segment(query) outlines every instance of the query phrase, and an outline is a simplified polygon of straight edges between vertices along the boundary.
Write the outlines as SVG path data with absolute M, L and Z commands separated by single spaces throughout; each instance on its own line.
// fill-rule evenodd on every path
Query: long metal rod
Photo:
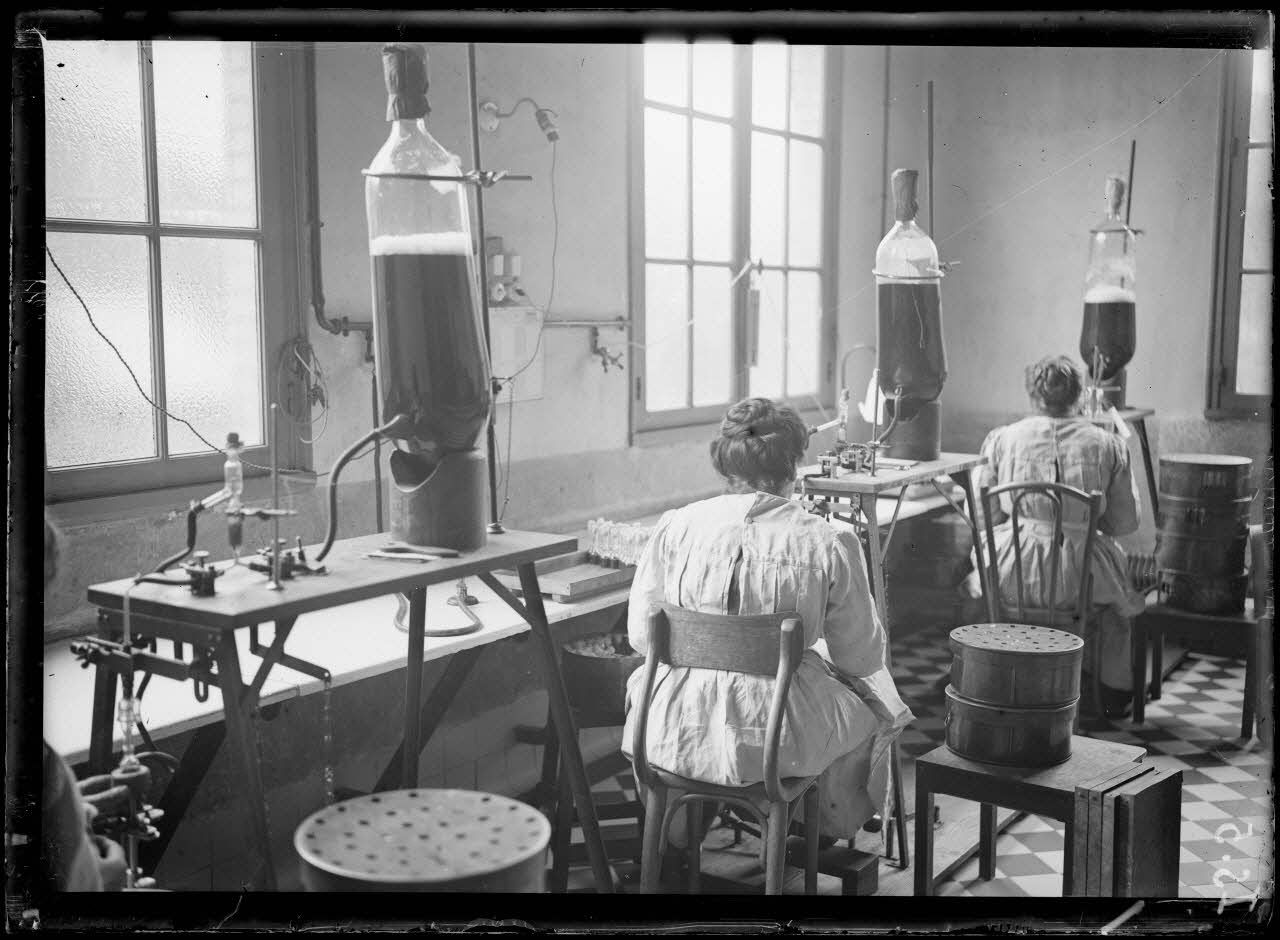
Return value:
M 935 194 L 934 189 L 934 128 L 933 81 L 928 81 L 927 86 L 927 176 L 929 219 L 929 235 L 935 235 L 934 218 Z
M 613 319 L 589 319 L 573 320 L 569 319 L 559 320 L 544 320 L 542 325 L 546 328 L 601 328 L 610 327 L 615 328 L 624 327 L 630 324 L 629 318 L 620 317 Z
M 372 177 L 384 177 L 420 181 L 440 181 L 466 183 L 471 183 L 480 186 L 485 186 L 503 180 L 530 181 L 534 178 L 529 175 L 509 174 L 500 172 L 492 174 L 480 173 L 476 171 L 470 174 L 458 175 L 418 174 L 395 172 L 377 172 L 366 169 L 361 171 L 363 176 Z M 473 129 L 475 124 L 473 115 Z
M 1131 144 L 1128 177 L 1126 182 L 1127 186 L 1125 226 L 1129 227 L 1133 188 L 1133 177 L 1136 153 L 1136 139 L 1132 139 Z
M 487 284 L 487 262 L 485 254 L 485 239 L 483 187 L 476 189 L 476 211 L 478 242 L 479 288 L 483 314 L 483 326 L 486 348 L 492 361 L 491 331 Z M 490 520 L 488 531 L 494 534 L 505 532 L 500 522 L 498 514 L 497 489 L 495 410 L 490 407 L 486 441 L 488 471 Z M 467 100 L 472 144 L 472 160 L 475 167 L 480 167 L 480 141 L 477 115 L 478 101 L 476 94 L 476 66 L 475 43 L 467 43 L 468 74 L 468 96 Z

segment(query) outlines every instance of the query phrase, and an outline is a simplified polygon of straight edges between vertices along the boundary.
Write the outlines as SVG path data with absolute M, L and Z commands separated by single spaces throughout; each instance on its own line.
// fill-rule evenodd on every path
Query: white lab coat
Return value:
M 802 618 L 806 651 L 790 690 L 778 755 L 782 777 L 822 774 L 823 833 L 849 839 L 874 812 L 884 812 L 890 743 L 913 717 L 899 697 L 886 665 L 886 635 L 872 601 L 861 547 L 853 533 L 837 530 L 796 503 L 767 493 L 716 496 L 664 514 L 643 553 L 632 585 L 628 623 L 629 641 L 638 652 L 647 652 L 647 613 L 659 601 L 702 612 L 751 614 L 796 611 Z M 764 739 L 774 680 L 726 671 L 658 666 L 646 744 L 650 763 L 679 775 L 724 785 L 748 785 L 762 780 Z M 643 666 L 630 677 L 623 749 L 630 757 L 635 698 L 642 692 Z M 729 611 L 730 584 L 738 558 L 739 610 Z

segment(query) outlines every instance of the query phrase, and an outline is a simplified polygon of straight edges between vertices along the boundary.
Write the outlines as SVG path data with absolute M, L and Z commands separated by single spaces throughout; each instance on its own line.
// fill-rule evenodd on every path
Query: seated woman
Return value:
M 1092 646 L 1086 646 L 1085 672 L 1100 668 L 1104 709 L 1110 717 L 1122 715 L 1130 700 L 1130 618 L 1145 609 L 1144 597 L 1131 587 L 1124 552 L 1115 538 L 1136 532 L 1139 524 L 1139 499 L 1126 444 L 1117 434 L 1095 425 L 1077 413 L 1082 386 L 1081 374 L 1068 357 L 1044 357 L 1025 371 L 1026 388 L 1036 414 L 990 432 L 981 448 L 988 461 L 976 485 L 996 486 L 1021 482 L 1056 482 L 1103 495 L 1103 503 L 1091 559 L 1092 602 L 1105 608 L 1095 627 L 1101 631 L 1101 666 L 1092 662 Z M 1048 563 L 1052 534 L 1052 526 L 1025 521 L 1042 510 L 1044 519 L 1051 519 L 1047 501 L 1033 496 L 1020 504 L 1023 521 L 1020 534 L 1025 604 L 1047 607 L 1049 587 Z M 1070 607 L 1079 589 L 1086 517 L 1078 503 L 1066 504 L 1056 606 Z M 1002 596 L 1009 605 L 1018 602 L 1011 523 L 1007 518 L 1012 502 L 1002 497 L 996 536 L 996 561 Z M 981 596 L 977 571 L 968 575 L 967 586 L 972 597 Z
M 726 482 L 727 493 L 664 513 L 639 562 L 631 591 L 628 624 L 629 641 L 638 652 L 647 652 L 647 616 L 661 602 L 700 612 L 743 615 L 795 611 L 802 617 L 806 650 L 790 690 L 778 757 L 783 776 L 822 775 L 822 835 L 851 839 L 865 822 L 885 808 L 889 745 L 913 716 L 898 696 L 886 666 L 886 636 L 871 599 L 861 547 L 853 532 L 839 531 L 789 498 L 808 440 L 808 430 L 795 410 L 755 397 L 731 406 L 710 449 L 713 466 Z M 773 679 L 701 668 L 674 668 L 660 665 L 649 715 L 648 760 L 656 766 L 679 775 L 723 785 L 744 786 L 762 781 L 764 739 Z M 630 676 L 624 750 L 628 755 L 644 670 Z M 672 845 L 685 843 L 682 808 L 671 825 Z

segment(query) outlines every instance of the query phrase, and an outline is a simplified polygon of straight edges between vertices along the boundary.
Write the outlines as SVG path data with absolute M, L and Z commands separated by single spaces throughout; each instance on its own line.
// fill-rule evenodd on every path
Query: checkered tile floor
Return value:
M 1263 896 L 1273 894 L 1273 814 L 1270 754 L 1256 737 L 1246 742 L 1238 738 L 1244 667 L 1240 660 L 1191 653 L 1163 683 L 1161 699 L 1147 702 L 1145 722 L 1138 726 L 1128 718 L 1110 723 L 1109 730 L 1091 731 L 1094 736 L 1146 747 L 1148 763 L 1184 771 L 1181 833 L 1180 896 L 1212 899 L 1249 897 L 1261 886 Z M 1029 815 L 1010 826 L 998 839 L 996 873 L 991 881 L 980 880 L 976 857 L 937 889 L 941 896 L 1061 896 L 1064 857 L 1063 823 Z M 945 630 L 925 630 L 893 642 L 893 670 L 900 693 L 918 717 L 899 739 L 903 758 L 908 761 L 940 745 L 944 738 L 945 700 L 939 681 L 950 668 L 951 656 Z M 594 787 L 599 805 L 635 799 L 635 785 L 628 771 L 601 779 Z M 612 857 L 625 858 L 621 840 L 634 840 L 638 834 L 633 820 L 602 821 L 602 831 Z M 579 843 L 582 835 L 576 830 L 572 840 Z
M 1149 764 L 1183 770 L 1180 897 L 1248 897 L 1262 882 L 1264 894 L 1270 894 L 1273 876 L 1271 755 L 1256 738 L 1243 742 L 1238 736 L 1244 678 L 1242 661 L 1191 653 L 1163 684 L 1161 699 L 1147 702 L 1145 720 L 1141 726 L 1126 718 L 1111 723 L 1109 730 L 1091 732 L 1092 736 L 1146 747 Z M 1029 815 L 1011 826 L 998 839 L 996 877 L 989 882 L 979 879 L 976 857 L 937 890 L 940 895 L 985 896 L 1060 896 L 1064 855 L 1062 823 Z M 937 683 L 950 666 L 951 656 L 945 631 L 921 631 L 893 644 L 893 669 L 900 693 L 918 717 L 901 737 L 902 754 L 907 760 L 935 748 L 943 739 L 944 697 Z

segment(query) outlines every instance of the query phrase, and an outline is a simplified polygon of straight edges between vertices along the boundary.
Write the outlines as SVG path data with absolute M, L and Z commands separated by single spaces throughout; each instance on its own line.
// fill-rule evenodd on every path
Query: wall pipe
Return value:
M 310 308 L 317 324 L 329 334 L 347 336 L 353 331 L 363 333 L 366 341 L 366 362 L 372 359 L 371 351 L 373 326 L 372 322 L 351 322 L 347 316 L 331 319 L 326 315 L 322 273 L 321 230 L 324 224 L 320 216 L 317 81 L 315 43 L 307 43 L 304 47 L 304 107 L 307 130 L 307 196 L 306 200 L 310 277 Z

